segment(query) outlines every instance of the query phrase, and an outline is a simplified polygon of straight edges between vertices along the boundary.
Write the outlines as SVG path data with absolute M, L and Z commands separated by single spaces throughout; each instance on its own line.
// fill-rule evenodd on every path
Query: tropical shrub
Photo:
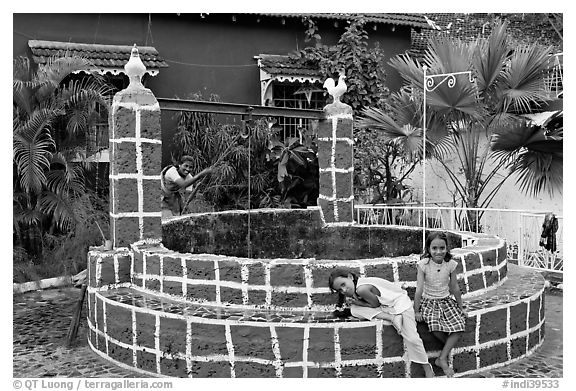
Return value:
M 95 216 L 96 207 L 88 195 L 89 191 L 85 185 L 85 174 L 95 166 L 86 162 L 86 156 L 71 147 L 70 140 L 86 132 L 95 117 L 96 106 L 106 109 L 109 105 L 111 89 L 98 75 L 87 75 L 83 77 L 71 76 L 76 71 L 89 72 L 91 65 L 87 60 L 77 57 L 51 58 L 47 63 L 34 68 L 27 57 L 14 58 L 13 75 L 13 236 L 15 260 L 38 263 L 47 261 L 45 252 L 48 241 L 57 242 L 61 237 L 72 238 L 95 222 L 95 217 L 87 220 L 86 216 Z M 83 249 L 85 257 L 87 243 Z
M 378 108 L 367 108 L 362 113 L 363 126 L 379 129 L 389 141 L 404 144 L 410 153 L 422 156 L 423 112 L 406 103 L 405 95 L 419 107 L 423 107 L 424 75 L 423 65 L 427 66 L 427 76 L 470 71 L 475 80 L 471 83 L 465 75 L 456 76 L 455 83 L 439 83 L 426 92 L 427 158 L 433 158 L 442 166 L 454 186 L 458 201 L 468 208 L 487 207 L 507 179 L 516 174 L 522 191 L 535 196 L 544 191 L 561 191 L 562 173 L 561 131 L 552 136 L 545 131 L 532 128 L 523 115 L 541 110 L 549 99 L 545 83 L 549 70 L 550 48 L 533 44 L 516 47 L 510 46 L 505 23 L 498 23 L 487 39 L 479 39 L 473 42 L 463 42 L 444 35 L 432 39 L 422 61 L 407 55 L 396 56 L 389 63 L 399 71 L 405 83 L 403 90 L 395 94 L 395 115 L 391 116 Z M 455 169 L 445 162 L 448 157 L 456 157 L 459 166 Z M 472 227 L 479 225 L 473 221 L 475 214 L 470 215 Z M 493 151 L 504 148 L 501 153 L 491 153 L 490 144 Z

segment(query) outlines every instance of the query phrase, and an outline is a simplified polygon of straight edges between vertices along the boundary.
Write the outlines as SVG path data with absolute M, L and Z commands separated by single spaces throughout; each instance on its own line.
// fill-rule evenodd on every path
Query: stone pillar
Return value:
M 326 118 L 320 122 L 318 133 L 318 156 L 320 176 L 319 183 L 320 188 L 318 202 L 320 208 L 322 220 L 325 225 L 348 225 L 353 224 L 353 173 L 354 169 L 353 162 L 353 112 L 351 107 L 335 99 L 334 103 L 325 106 L 324 111 Z
M 161 158 L 161 146 L 160 107 L 153 93 L 142 85 L 141 79 L 146 69 L 139 57 L 135 44 L 130 59 L 125 66 L 125 71 L 130 79 L 129 86 L 114 96 L 109 122 L 110 167 L 110 225 L 113 247 L 128 246 L 137 241 L 150 238 L 161 239 L 161 195 L 160 184 Z

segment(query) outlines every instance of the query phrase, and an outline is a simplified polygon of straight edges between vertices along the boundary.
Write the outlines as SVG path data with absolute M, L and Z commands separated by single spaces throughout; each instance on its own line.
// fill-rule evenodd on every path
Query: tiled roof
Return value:
M 34 61 L 39 64 L 45 64 L 50 57 L 57 56 L 61 56 L 66 54 L 81 57 L 90 60 L 99 71 L 115 73 L 122 72 L 124 66 L 130 57 L 132 46 L 124 45 L 114 45 L 92 44 L 34 40 L 29 40 L 28 44 L 32 51 Z M 160 68 L 168 67 L 168 65 L 160 56 L 158 52 L 154 47 L 148 46 L 138 47 L 139 55 L 148 72 L 152 74 L 157 73 Z
M 407 26 L 419 29 L 429 29 L 431 28 L 423 14 L 405 13 L 379 13 L 375 14 L 341 13 L 314 13 L 310 14 L 294 13 L 267 13 L 265 14 L 259 14 L 275 17 L 296 17 L 300 18 L 304 16 L 315 18 L 321 18 L 333 20 L 348 20 L 357 18 L 362 16 L 369 22 L 380 24 L 385 24 Z
M 281 55 L 261 54 L 258 56 L 261 69 L 274 77 L 282 77 L 286 79 L 297 78 L 320 79 L 322 76 L 318 68 L 303 65 L 292 59 L 286 55 Z

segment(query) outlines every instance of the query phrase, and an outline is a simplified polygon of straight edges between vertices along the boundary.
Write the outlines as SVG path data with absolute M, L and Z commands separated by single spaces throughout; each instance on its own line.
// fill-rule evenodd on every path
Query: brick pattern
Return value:
M 89 345 L 100 355 L 118 364 L 141 372 L 158 376 L 197 377 L 408 377 L 419 371 L 403 358 L 404 348 L 401 339 L 391 327 L 384 327 L 381 321 L 293 323 L 271 320 L 264 321 L 244 320 L 239 317 L 213 318 L 178 313 L 167 308 L 159 309 L 128 305 L 108 298 L 104 292 L 89 288 Z M 542 344 L 544 336 L 543 284 L 542 289 L 523 299 L 474 311 L 469 314 L 468 331 L 453 350 L 450 359 L 458 376 L 464 376 L 510 363 L 531 354 Z M 425 347 L 432 362 L 441 352 L 424 337 Z
M 161 195 L 160 184 L 161 150 L 160 108 L 154 95 L 148 89 L 131 89 L 121 91 L 114 96 L 110 121 L 110 205 L 111 235 L 114 247 L 127 246 L 134 242 L 148 238 L 161 238 Z
M 387 257 L 355 260 L 321 260 L 313 258 L 299 259 L 256 259 L 208 254 L 182 254 L 169 250 L 162 246 L 138 242 L 132 246 L 134 257 L 132 281 L 135 287 L 167 297 L 173 297 L 199 303 L 207 303 L 215 305 L 264 307 L 282 310 L 331 310 L 337 299 L 327 286 L 329 273 L 335 267 L 345 267 L 360 276 L 375 276 L 385 278 L 406 288 L 410 297 L 414 296 L 416 284 L 416 264 L 419 259 L 417 255 L 391 258 Z M 451 250 L 458 264 L 457 276 L 464 299 L 475 296 L 497 287 L 506 281 L 506 243 L 499 239 L 478 241 L 483 245 Z
M 318 202 L 320 208 L 322 222 L 326 225 L 353 225 L 353 202 L 354 198 L 352 186 L 354 168 L 353 163 L 353 118 L 350 106 L 339 103 L 327 105 L 324 110 L 327 115 L 326 120 L 320 121 L 317 140 L 318 144 L 319 182 L 320 186 Z

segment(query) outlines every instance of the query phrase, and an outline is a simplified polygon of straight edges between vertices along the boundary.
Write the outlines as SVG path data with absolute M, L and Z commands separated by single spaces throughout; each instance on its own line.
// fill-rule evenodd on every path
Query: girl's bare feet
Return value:
M 431 378 L 435 377 L 435 375 L 431 365 L 429 364 L 423 364 L 424 371 L 425 373 L 425 377 L 427 378 Z
M 442 369 L 447 377 L 453 377 L 454 373 L 453 369 L 449 367 L 449 366 L 446 359 L 445 359 L 438 357 L 435 361 L 435 365 L 436 365 Z

